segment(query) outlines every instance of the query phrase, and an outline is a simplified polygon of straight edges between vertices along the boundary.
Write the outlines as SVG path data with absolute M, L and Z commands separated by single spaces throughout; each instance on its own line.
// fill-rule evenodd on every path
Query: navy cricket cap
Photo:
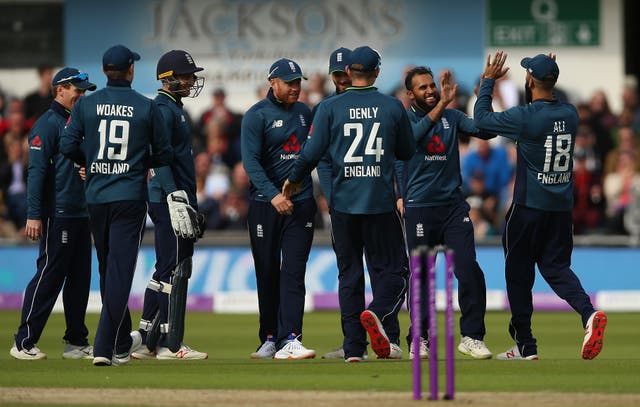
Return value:
M 341 47 L 332 52 L 329 59 L 329 74 L 332 74 L 334 72 L 346 72 L 345 69 L 349 62 L 349 56 L 352 51 L 347 48 Z
M 75 87 L 81 90 L 90 90 L 92 91 L 96 89 L 96 85 L 90 82 L 89 83 L 89 79 L 88 74 L 80 72 L 78 69 L 70 67 L 65 67 L 56 73 L 53 78 L 52 82 L 52 86 L 62 85 L 69 83 Z
M 103 68 L 106 70 L 110 70 L 119 71 L 127 68 L 136 61 L 140 60 L 140 54 L 133 52 L 128 48 L 123 45 L 115 45 L 108 49 L 103 55 Z
M 559 69 L 557 64 L 550 56 L 543 54 L 539 54 L 533 57 L 526 57 L 521 60 L 521 66 L 526 69 L 535 79 L 540 80 L 550 79 L 557 80 L 559 73 Z
M 349 56 L 349 68 L 353 71 L 368 72 L 375 71 L 381 64 L 381 57 L 379 52 L 367 46 L 362 46 L 354 49 Z
M 181 50 L 171 50 L 163 55 L 159 60 L 157 66 L 157 79 L 162 79 L 173 75 L 194 74 L 192 73 L 203 71 L 203 67 L 197 67 L 192 57 L 188 52 Z
M 278 60 L 272 64 L 269 70 L 268 79 L 279 78 L 286 82 L 289 82 L 301 78 L 306 80 L 308 78 L 304 76 L 300 67 L 297 63 L 289 59 L 284 58 L 279 60 Z

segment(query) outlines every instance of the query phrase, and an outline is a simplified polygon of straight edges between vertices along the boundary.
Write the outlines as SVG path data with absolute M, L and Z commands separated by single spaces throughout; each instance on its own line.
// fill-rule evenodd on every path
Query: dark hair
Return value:
M 421 75 L 425 74 L 429 75 L 433 78 L 434 76 L 432 70 L 428 67 L 423 66 L 419 66 L 413 68 L 407 72 L 404 83 L 407 90 L 411 90 L 412 88 L 412 81 L 413 77 L 417 75 Z
M 37 68 L 38 75 L 41 76 L 46 72 L 49 71 L 53 71 L 53 67 L 51 65 L 47 64 L 39 64 Z
M 107 78 L 113 80 L 117 80 L 126 79 L 129 69 L 129 67 L 126 68 L 121 70 L 106 70 L 105 68 L 104 72 Z
M 364 80 L 369 80 L 367 81 L 375 80 L 376 76 L 376 72 L 374 71 L 369 71 L 365 72 L 359 71 L 350 70 L 350 76 L 355 79 Z

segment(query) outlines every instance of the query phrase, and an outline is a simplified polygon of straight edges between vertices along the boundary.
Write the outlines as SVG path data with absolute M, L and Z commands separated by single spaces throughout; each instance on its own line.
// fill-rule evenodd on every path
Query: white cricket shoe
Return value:
M 402 350 L 399 345 L 392 343 L 390 343 L 390 352 L 388 356 L 387 355 L 387 359 L 402 359 Z
M 276 345 L 274 341 L 266 340 L 255 352 L 251 353 L 250 358 L 253 359 L 272 359 L 276 353 L 277 349 L 276 350 Z
M 296 338 L 295 339 L 288 341 L 281 349 L 277 351 L 273 357 L 275 359 L 283 360 L 292 359 L 304 359 L 315 358 L 316 354 L 315 350 L 305 348 L 301 342 Z
M 129 350 L 129 354 L 130 354 L 137 351 L 141 348 L 143 342 L 141 333 L 137 330 L 135 330 L 130 332 L 130 335 L 132 339 L 132 344 Z
M 30 349 L 25 349 L 19 350 L 15 344 L 10 350 L 10 355 L 16 359 L 21 360 L 39 360 L 46 359 L 47 355 L 41 351 L 35 346 Z
M 595 311 L 590 317 L 587 322 L 585 329 L 585 333 L 581 352 L 582 354 L 582 358 L 586 360 L 594 359 L 601 352 L 603 345 L 603 337 L 607 322 L 607 317 L 605 313 L 601 311 Z
M 356 363 L 363 362 L 365 359 L 362 357 L 357 356 L 353 356 L 345 359 L 345 363 Z
M 177 352 L 173 352 L 167 347 L 157 347 L 156 358 L 160 360 L 201 360 L 209 358 L 207 353 L 197 351 L 182 343 L 180 347 Z
M 485 345 L 484 341 L 472 338 L 467 336 L 463 336 L 459 345 L 458 346 L 458 351 L 465 355 L 470 356 L 475 359 L 490 359 L 493 355 L 491 351 Z
M 521 355 L 519 350 L 517 344 L 503 353 L 499 353 L 496 357 L 496 359 L 501 360 L 525 360 L 529 361 L 533 360 L 537 360 L 539 359 L 537 354 L 534 355 L 524 356 Z
M 139 360 L 149 360 L 156 359 L 156 354 L 155 350 L 153 351 L 149 350 L 146 346 L 142 346 L 136 351 L 131 353 L 131 357 L 134 359 Z
M 345 357 L 344 348 L 341 346 L 327 353 L 322 356 L 323 359 L 344 359 Z M 362 359 L 368 359 L 368 354 L 367 350 L 365 350 L 361 358 Z
M 89 345 L 75 345 L 67 343 L 63 352 L 62 357 L 64 359 L 93 359 L 93 346 Z
M 111 366 L 112 364 L 112 360 L 108 358 L 99 356 L 98 357 L 94 357 L 93 361 L 93 365 L 96 366 Z
M 420 338 L 419 347 L 419 351 L 420 359 L 428 359 L 429 357 L 429 343 L 425 338 L 421 337 Z M 413 347 L 413 341 L 412 343 L 411 341 L 410 346 L 409 356 L 411 360 L 413 359 L 415 355 Z

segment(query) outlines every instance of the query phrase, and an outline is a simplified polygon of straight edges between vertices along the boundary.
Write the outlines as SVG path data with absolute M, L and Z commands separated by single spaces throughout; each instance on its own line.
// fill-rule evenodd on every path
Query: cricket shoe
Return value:
M 156 354 L 156 358 L 160 360 L 202 360 L 208 358 L 208 354 L 191 349 L 190 347 L 183 343 L 180 348 L 176 352 L 172 352 L 168 347 L 158 347 Z
M 131 353 L 131 357 L 134 359 L 139 360 L 149 360 L 156 359 L 156 351 L 154 350 L 149 350 L 145 345 L 140 347 L 141 348 L 136 351 Z
M 322 356 L 323 359 L 344 359 L 345 357 L 344 348 L 341 346 L 327 353 Z M 368 354 L 366 350 L 365 350 L 361 358 L 362 359 L 368 359 Z
M 265 341 L 255 352 L 251 353 L 250 358 L 253 359 L 272 359 L 277 351 L 276 346 L 275 339 L 274 341 L 273 336 L 269 335 Z
M 470 356 L 475 359 L 490 359 L 493 355 L 491 351 L 485 345 L 484 341 L 472 338 L 467 336 L 463 336 L 459 345 L 458 346 L 458 351 L 463 354 Z
M 315 358 L 316 354 L 315 350 L 307 349 L 296 337 L 294 339 L 287 341 L 285 345 L 279 350 L 275 354 L 273 358 L 278 360 L 297 359 L 308 359 Z
M 93 359 L 93 346 L 89 345 L 90 344 L 84 345 L 75 345 L 67 343 L 63 352 L 62 357 L 64 359 Z
M 596 311 L 588 319 L 585 329 L 585 334 L 582 349 L 582 358 L 586 360 L 593 359 L 598 356 L 602 349 L 603 345 L 603 337 L 607 322 L 607 317 L 605 313 L 601 311 Z
M 428 359 L 429 357 L 429 341 L 422 337 L 420 337 L 419 346 L 419 351 L 420 359 Z M 413 342 L 411 342 L 409 348 L 410 348 L 409 355 L 409 356 L 411 360 L 414 358 L 415 354 L 414 349 Z
M 99 356 L 93 358 L 93 365 L 96 366 L 102 367 L 103 366 L 111 366 L 112 364 L 112 359 L 110 359 L 106 357 Z
M 378 358 L 388 358 L 390 354 L 391 350 L 390 342 L 380 321 L 374 312 L 365 309 L 360 316 L 360 320 L 362 325 L 367 332 L 370 338 L 371 347 L 376 354 Z
M 363 362 L 365 359 L 363 357 L 357 356 L 352 356 L 345 359 L 345 363 L 356 363 Z
M 130 336 L 132 340 L 131 346 L 128 351 L 116 354 L 114 354 L 111 360 L 111 365 L 116 366 L 120 366 L 129 363 L 131 359 L 131 354 L 139 350 L 142 345 L 142 337 L 139 331 L 135 330 L 130 332 Z M 94 365 L 96 365 L 96 361 L 94 357 Z
M 498 354 L 495 359 L 502 360 L 526 360 L 530 361 L 539 359 L 537 354 L 526 356 L 522 356 L 518 348 L 517 344 L 503 353 Z
M 30 349 L 25 349 L 19 350 L 15 344 L 10 350 L 10 355 L 14 358 L 20 360 L 39 360 L 46 359 L 47 355 L 39 350 L 35 345 Z
M 402 359 L 402 354 L 403 354 L 402 350 L 399 345 L 392 343 L 390 343 L 390 352 L 388 356 L 385 358 L 390 359 Z

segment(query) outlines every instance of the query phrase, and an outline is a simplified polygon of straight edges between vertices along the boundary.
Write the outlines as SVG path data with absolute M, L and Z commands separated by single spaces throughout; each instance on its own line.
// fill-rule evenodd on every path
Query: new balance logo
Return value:
M 313 228 L 313 223 L 311 222 L 307 222 L 305 226 L 305 228 Z
M 283 120 L 274 120 L 273 125 L 272 123 L 272 128 L 278 128 L 283 126 Z
M 470 218 L 468 217 L 463 217 L 463 222 L 466 223 L 470 222 Z

